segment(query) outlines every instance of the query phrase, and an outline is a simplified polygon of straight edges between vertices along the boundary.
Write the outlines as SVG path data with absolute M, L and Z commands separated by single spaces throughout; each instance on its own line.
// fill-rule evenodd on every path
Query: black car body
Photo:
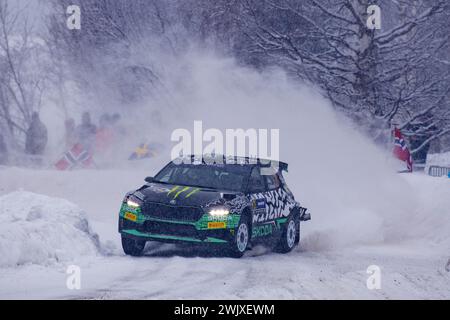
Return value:
M 240 257 L 247 248 L 257 243 L 273 244 L 278 251 L 288 252 L 299 242 L 301 221 L 309 220 L 310 216 L 302 206 L 295 200 L 284 179 L 282 172 L 287 170 L 287 164 L 280 162 L 275 163 L 258 159 L 243 158 L 232 163 L 209 164 L 204 161 L 199 163 L 188 163 L 170 162 L 153 178 L 146 178 L 146 184 L 140 188 L 127 194 L 121 206 L 119 221 L 119 231 L 122 236 L 122 242 L 125 253 L 132 255 L 141 255 L 146 241 L 177 242 L 223 245 L 231 255 Z

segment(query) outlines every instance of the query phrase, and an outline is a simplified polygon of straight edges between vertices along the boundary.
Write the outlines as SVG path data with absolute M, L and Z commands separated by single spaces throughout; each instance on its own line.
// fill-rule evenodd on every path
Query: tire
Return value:
M 275 251 L 281 253 L 287 253 L 293 250 L 294 247 L 299 244 L 300 236 L 300 223 L 299 219 L 291 217 L 286 223 L 284 227 L 280 238 L 274 250 Z
M 141 240 L 136 240 L 122 236 L 121 239 L 123 251 L 124 251 L 126 255 L 135 256 L 135 257 L 142 256 L 146 242 Z
M 250 240 L 251 236 L 250 231 L 250 225 L 249 220 L 247 216 L 243 216 L 237 227 L 235 231 L 235 235 L 232 243 L 228 251 L 228 256 L 235 258 L 241 258 L 244 254 L 249 245 Z

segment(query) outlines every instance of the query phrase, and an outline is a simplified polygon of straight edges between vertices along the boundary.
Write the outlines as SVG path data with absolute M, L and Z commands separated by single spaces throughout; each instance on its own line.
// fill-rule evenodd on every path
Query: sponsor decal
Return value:
M 137 208 L 131 207 L 125 204 L 124 204 L 121 210 L 127 212 L 129 212 L 135 214 L 139 214 L 141 209 L 139 207 Z
M 168 191 L 167 196 L 170 196 L 171 194 L 175 194 L 174 195 L 173 199 L 175 199 L 181 194 L 187 192 L 187 193 L 185 197 L 185 198 L 189 198 L 190 197 L 199 191 L 200 191 L 200 188 L 196 188 L 188 187 L 187 186 L 182 188 L 181 186 L 174 186 L 173 188 Z M 190 191 L 188 192 L 186 191 Z M 181 188 L 183 189 L 180 189 Z
M 190 189 L 190 187 L 184 187 L 184 188 L 177 192 L 174 197 L 173 199 L 175 199 L 182 193 Z
M 194 224 L 197 230 L 205 230 L 210 229 L 208 224 L 210 223 L 214 223 L 219 222 L 222 226 L 224 225 L 225 226 L 220 228 L 222 228 L 231 229 L 236 228 L 240 220 L 240 215 L 236 214 L 230 214 L 226 217 L 213 217 L 206 214 L 201 217 L 202 218 L 195 223 Z
M 271 235 L 273 231 L 272 224 L 267 224 L 260 226 L 256 226 L 253 228 L 252 235 L 253 238 L 267 236 L 267 235 Z
M 208 229 L 222 229 L 226 228 L 226 222 L 208 222 Z
M 215 216 L 207 215 L 207 220 L 213 222 L 219 222 L 228 221 L 232 219 L 232 216 L 228 215 L 229 216 Z
M 265 199 L 256 199 L 255 202 L 255 208 L 258 209 L 264 209 L 266 204 L 266 203 Z
M 135 222 L 137 221 L 137 215 L 134 214 L 130 212 L 126 212 L 124 215 L 124 218 L 132 221 Z
M 200 190 L 200 188 L 195 188 L 195 189 L 188 193 L 185 198 L 188 198 Z
M 133 197 L 134 196 L 140 200 L 142 200 L 143 202 L 144 198 L 144 194 L 143 194 L 139 191 L 137 191 L 133 193 Z
M 259 200 L 263 200 L 265 205 L 263 209 L 254 208 L 253 223 L 258 223 L 275 220 L 276 219 L 289 216 L 291 210 L 295 207 L 296 203 L 288 193 L 281 188 L 277 189 L 270 191 L 253 195 L 252 196 L 254 202 L 254 206 L 256 206 Z
M 178 188 L 181 188 L 179 186 L 174 186 L 167 194 L 168 197 L 171 193 L 175 192 Z

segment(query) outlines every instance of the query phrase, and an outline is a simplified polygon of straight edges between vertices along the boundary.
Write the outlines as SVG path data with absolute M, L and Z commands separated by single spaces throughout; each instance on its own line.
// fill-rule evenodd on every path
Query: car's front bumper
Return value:
M 221 244 L 231 242 L 234 237 L 234 231 L 239 222 L 240 215 L 234 214 L 221 218 L 212 217 L 207 214 L 202 215 L 200 219 L 196 221 L 188 221 L 165 219 L 156 218 L 142 214 L 139 208 L 130 208 L 124 203 L 120 211 L 119 222 L 119 232 L 125 237 L 148 241 L 156 241 L 173 243 L 174 242 Z

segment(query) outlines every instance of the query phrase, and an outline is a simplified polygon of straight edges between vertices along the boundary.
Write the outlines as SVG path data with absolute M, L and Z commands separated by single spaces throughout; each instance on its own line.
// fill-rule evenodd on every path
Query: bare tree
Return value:
M 105 105 L 116 108 L 124 104 L 130 104 L 142 98 L 146 95 L 167 96 L 162 81 L 158 72 L 158 66 L 152 60 L 157 50 L 171 54 L 175 53 L 177 47 L 175 43 L 178 39 L 173 25 L 176 20 L 173 16 L 175 9 L 171 7 L 171 2 L 160 0 L 79 0 L 74 3 L 79 5 L 82 13 L 81 30 L 69 30 L 66 25 L 66 8 L 75 1 L 63 0 L 52 0 L 53 6 L 49 19 L 49 32 L 48 45 L 54 57 L 64 64 L 63 70 L 53 70 L 59 74 L 66 73 L 67 78 L 59 80 L 74 80 L 80 89 L 97 97 L 96 101 L 91 100 L 91 107 L 103 109 Z M 57 79 L 61 77 L 55 74 Z M 179 33 L 178 37 L 183 38 Z
M 42 44 L 31 36 L 31 29 L 22 9 L 11 10 L 6 0 L 0 0 L 0 116 L 0 121 L 8 139 L 13 145 L 17 147 L 22 145 L 24 141 L 24 135 L 31 120 L 32 113 L 39 109 L 44 88 L 44 84 L 45 78 L 42 73 L 35 69 L 37 64 L 36 61 L 41 59 L 41 55 Z

